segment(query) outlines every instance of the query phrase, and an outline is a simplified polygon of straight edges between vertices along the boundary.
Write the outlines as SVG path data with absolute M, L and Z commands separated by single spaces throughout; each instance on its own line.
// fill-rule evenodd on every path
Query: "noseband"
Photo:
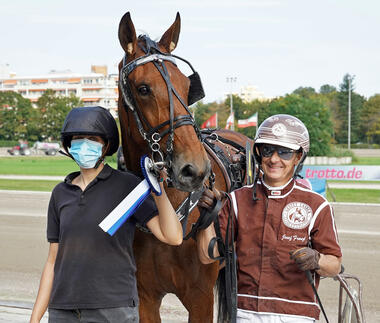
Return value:
M 145 141 L 147 141 L 151 152 L 151 156 L 153 161 L 160 170 L 164 167 L 171 168 L 173 156 L 173 152 L 174 132 L 176 128 L 187 125 L 191 125 L 194 129 L 199 139 L 201 140 L 200 131 L 188 107 L 175 89 L 171 81 L 166 65 L 167 61 L 177 66 L 175 62 L 175 58 L 184 61 L 192 70 L 193 74 L 189 76 L 190 82 L 190 87 L 188 97 L 188 104 L 190 105 L 201 99 L 205 96 L 199 76 L 190 63 L 181 57 L 161 52 L 158 46 L 158 44 L 145 35 L 139 36 L 139 47 L 146 55 L 137 58 L 126 64 L 126 55 L 123 59 L 123 66 L 120 72 L 120 88 L 125 103 L 133 113 L 139 132 Z M 169 113 L 170 119 L 154 127 L 152 127 L 144 116 L 133 95 L 128 77 L 131 72 L 140 66 L 152 62 L 160 73 L 167 86 L 169 101 Z M 181 115 L 174 117 L 174 107 L 173 94 L 187 111 L 187 115 Z M 166 156 L 165 159 L 160 146 L 161 139 L 168 134 L 166 145 Z M 165 130 L 161 129 L 166 126 L 170 126 Z M 147 127 L 146 131 L 143 124 Z

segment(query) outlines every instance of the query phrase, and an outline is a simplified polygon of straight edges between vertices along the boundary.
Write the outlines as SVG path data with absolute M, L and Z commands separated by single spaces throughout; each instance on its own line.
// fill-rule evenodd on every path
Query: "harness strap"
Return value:
M 214 205 L 211 211 L 204 209 L 200 212 L 200 215 L 197 220 L 192 226 L 191 231 L 182 239 L 187 240 L 190 238 L 194 238 L 192 239 L 196 240 L 196 235 L 198 231 L 206 228 L 216 219 L 220 210 L 222 206 L 222 202 L 219 200 L 217 200 Z
M 225 244 L 225 277 L 226 295 L 226 299 L 227 309 L 231 319 L 231 323 L 236 323 L 237 307 L 237 276 L 236 259 L 236 255 L 234 245 L 234 230 L 232 210 L 230 207 L 230 209 L 226 231 Z M 232 207 L 232 202 L 230 197 L 227 193 L 226 195 L 230 202 Z

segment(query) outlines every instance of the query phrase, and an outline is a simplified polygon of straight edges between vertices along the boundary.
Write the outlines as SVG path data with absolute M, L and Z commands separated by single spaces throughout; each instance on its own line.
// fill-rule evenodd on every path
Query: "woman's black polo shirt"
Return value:
M 132 217 L 127 220 L 112 237 L 104 232 L 98 225 L 142 180 L 128 172 L 121 172 L 113 169 L 106 164 L 99 174 L 86 188 L 84 192 L 77 186 L 72 184 L 72 180 L 79 175 L 79 172 L 69 174 L 64 181 L 54 188 L 49 204 L 48 213 L 47 238 L 49 242 L 59 242 L 59 247 L 54 270 L 54 280 L 49 307 L 57 309 L 83 309 L 133 306 L 138 304 L 138 299 L 135 274 L 136 269 L 132 246 L 133 242 L 136 223 L 144 225 L 153 217 L 159 213 L 153 199 L 150 195 Z

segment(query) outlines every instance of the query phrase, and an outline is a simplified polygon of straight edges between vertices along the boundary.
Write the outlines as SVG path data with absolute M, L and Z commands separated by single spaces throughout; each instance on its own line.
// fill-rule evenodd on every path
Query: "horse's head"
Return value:
M 178 13 L 175 21 L 172 25 L 162 36 L 159 42 L 152 41 L 148 36 L 144 35 L 137 37 L 129 12 L 122 17 L 119 27 L 119 37 L 120 43 L 125 52 L 124 60 L 119 64 L 120 77 L 119 82 L 119 111 L 125 109 L 122 113 L 128 121 L 128 129 L 122 126 L 122 131 L 127 131 L 132 134 L 134 142 L 141 147 L 141 153 L 150 152 L 154 161 L 166 166 L 169 175 L 175 187 L 184 191 L 191 191 L 199 189 L 210 172 L 210 164 L 203 146 L 200 141 L 200 133 L 187 106 L 204 97 L 202 86 L 198 75 L 195 71 L 190 77 L 186 77 L 177 67 L 175 58 L 185 61 L 193 69 L 189 63 L 181 58 L 170 54 L 177 46 L 180 30 L 180 17 Z M 131 144 L 125 141 L 125 147 Z M 123 122 L 123 118 L 119 119 Z

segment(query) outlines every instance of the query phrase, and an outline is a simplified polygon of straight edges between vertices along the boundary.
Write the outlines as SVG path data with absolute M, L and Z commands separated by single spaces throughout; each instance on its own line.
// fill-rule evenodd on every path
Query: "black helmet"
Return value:
M 66 117 L 61 132 L 61 138 L 62 144 L 66 151 L 70 145 L 72 137 L 75 135 L 95 135 L 100 136 L 107 141 L 108 145 L 107 151 L 105 155 L 111 156 L 117 151 L 119 144 L 119 135 L 117 126 L 115 120 L 109 111 L 102 107 L 98 106 L 88 106 L 84 107 L 79 107 L 71 110 Z

